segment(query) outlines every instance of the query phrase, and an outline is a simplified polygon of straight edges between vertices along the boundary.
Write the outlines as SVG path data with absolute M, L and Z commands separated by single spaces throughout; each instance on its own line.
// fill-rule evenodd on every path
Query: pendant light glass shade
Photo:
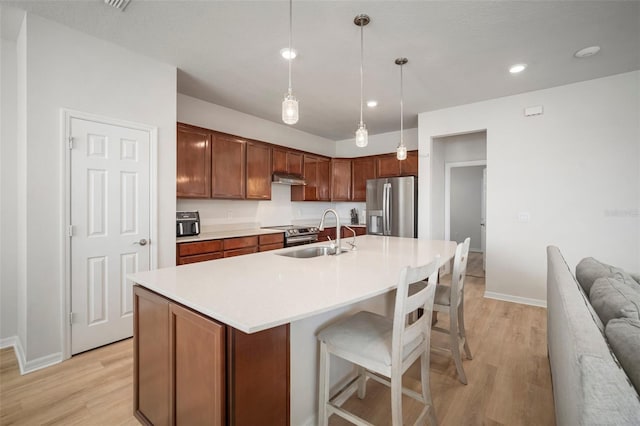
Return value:
M 397 148 L 397 160 L 405 160 L 407 157 L 407 149 L 403 141 L 403 78 L 403 65 L 408 62 L 408 58 L 399 58 L 395 60 L 396 64 L 400 66 L 400 141 Z
M 368 144 L 368 132 L 363 121 L 363 91 L 364 87 L 363 72 L 363 27 L 370 22 L 370 17 L 365 14 L 360 14 L 354 18 L 354 23 L 360 27 L 361 43 L 360 72 L 360 122 L 355 134 L 355 139 L 357 147 L 366 147 Z
M 299 117 L 298 101 L 292 93 L 292 86 L 291 69 L 293 57 L 288 58 L 288 90 L 284 97 L 282 104 L 282 118 L 283 122 L 289 125 L 297 124 Z M 288 52 L 293 52 L 292 45 L 292 0 L 289 0 L 289 47 Z
M 282 119 L 284 123 L 291 125 L 297 123 L 299 118 L 298 109 L 298 100 L 290 93 L 286 93 L 282 105 Z
M 405 160 L 407 157 L 407 149 L 405 145 L 401 143 L 397 148 L 397 159 L 400 160 Z
M 359 147 L 366 147 L 368 143 L 368 132 L 364 123 L 361 123 L 359 127 L 356 132 L 355 137 L 356 145 Z

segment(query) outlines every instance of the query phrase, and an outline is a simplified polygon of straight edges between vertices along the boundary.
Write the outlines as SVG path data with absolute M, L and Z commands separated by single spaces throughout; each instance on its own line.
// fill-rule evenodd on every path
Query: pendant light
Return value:
M 363 121 L 363 87 L 364 89 L 363 80 L 363 27 L 370 22 L 370 17 L 365 14 L 360 14 L 354 18 L 354 23 L 360 27 L 361 43 L 360 72 L 360 122 L 355 134 L 355 139 L 357 147 L 366 147 L 368 143 L 368 132 Z
M 403 141 L 403 66 L 408 62 L 408 58 L 397 58 L 395 61 L 396 64 L 400 66 L 400 141 L 397 148 L 397 160 L 405 160 L 407 157 L 407 149 Z
M 288 60 L 288 90 L 284 97 L 282 104 L 282 119 L 284 123 L 292 125 L 298 122 L 299 117 L 298 108 L 298 102 L 292 92 L 291 74 L 291 70 L 293 58 L 291 55 L 292 49 L 292 0 L 289 0 L 289 52 L 290 56 Z

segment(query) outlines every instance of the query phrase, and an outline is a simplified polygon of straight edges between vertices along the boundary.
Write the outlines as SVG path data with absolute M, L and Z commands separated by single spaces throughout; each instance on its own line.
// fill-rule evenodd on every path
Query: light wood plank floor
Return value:
M 465 386 L 457 380 L 455 366 L 449 356 L 433 353 L 431 360 L 431 386 L 437 415 L 440 425 L 554 425 L 553 401 L 546 343 L 546 313 L 544 309 L 483 298 L 484 284 L 481 261 L 480 254 L 471 254 L 465 292 L 467 333 L 474 359 L 463 361 L 469 384 Z M 127 340 L 76 356 L 61 364 L 23 376 L 19 375 L 18 366 L 12 349 L 0 350 L 0 425 L 138 425 L 132 414 L 132 340 Z M 345 403 L 345 407 L 375 424 L 390 425 L 390 397 L 388 388 L 370 380 L 367 386 L 367 398 L 362 401 L 354 396 Z M 406 424 L 412 424 L 421 408 L 418 403 L 406 397 L 403 401 Z M 419 370 L 412 367 L 405 376 L 405 385 L 418 389 Z M 336 416 L 331 416 L 330 426 L 349 424 Z M 447 325 L 446 315 L 439 318 L 440 326 Z M 442 341 L 433 335 L 434 343 Z

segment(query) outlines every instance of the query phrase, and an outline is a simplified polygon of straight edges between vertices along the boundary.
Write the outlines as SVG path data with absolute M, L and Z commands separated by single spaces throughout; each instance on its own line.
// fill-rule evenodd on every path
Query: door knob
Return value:
M 134 242 L 134 244 L 138 244 L 142 246 L 145 246 L 148 242 L 148 240 L 143 238 L 144 239 L 140 239 L 138 242 Z

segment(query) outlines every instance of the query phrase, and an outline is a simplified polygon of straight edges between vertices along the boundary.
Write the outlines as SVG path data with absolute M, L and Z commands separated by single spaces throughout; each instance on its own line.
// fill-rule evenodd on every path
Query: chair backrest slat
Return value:
M 430 335 L 431 315 L 435 293 L 435 279 L 440 263 L 439 254 L 431 263 L 413 268 L 409 267 L 404 268 L 401 272 L 396 294 L 392 343 L 392 364 L 401 363 L 404 356 L 404 346 L 416 339 L 422 334 L 424 339 L 428 341 Z M 418 308 L 423 308 L 425 312 L 418 322 L 408 325 L 406 316 Z M 426 286 L 412 296 L 408 296 L 408 291 L 410 284 L 430 279 Z
M 462 299 L 462 294 L 464 290 L 464 285 L 467 267 L 467 263 L 469 254 L 470 239 L 468 236 L 463 243 L 458 244 L 454 259 L 454 265 L 451 280 L 451 307 L 457 307 Z

